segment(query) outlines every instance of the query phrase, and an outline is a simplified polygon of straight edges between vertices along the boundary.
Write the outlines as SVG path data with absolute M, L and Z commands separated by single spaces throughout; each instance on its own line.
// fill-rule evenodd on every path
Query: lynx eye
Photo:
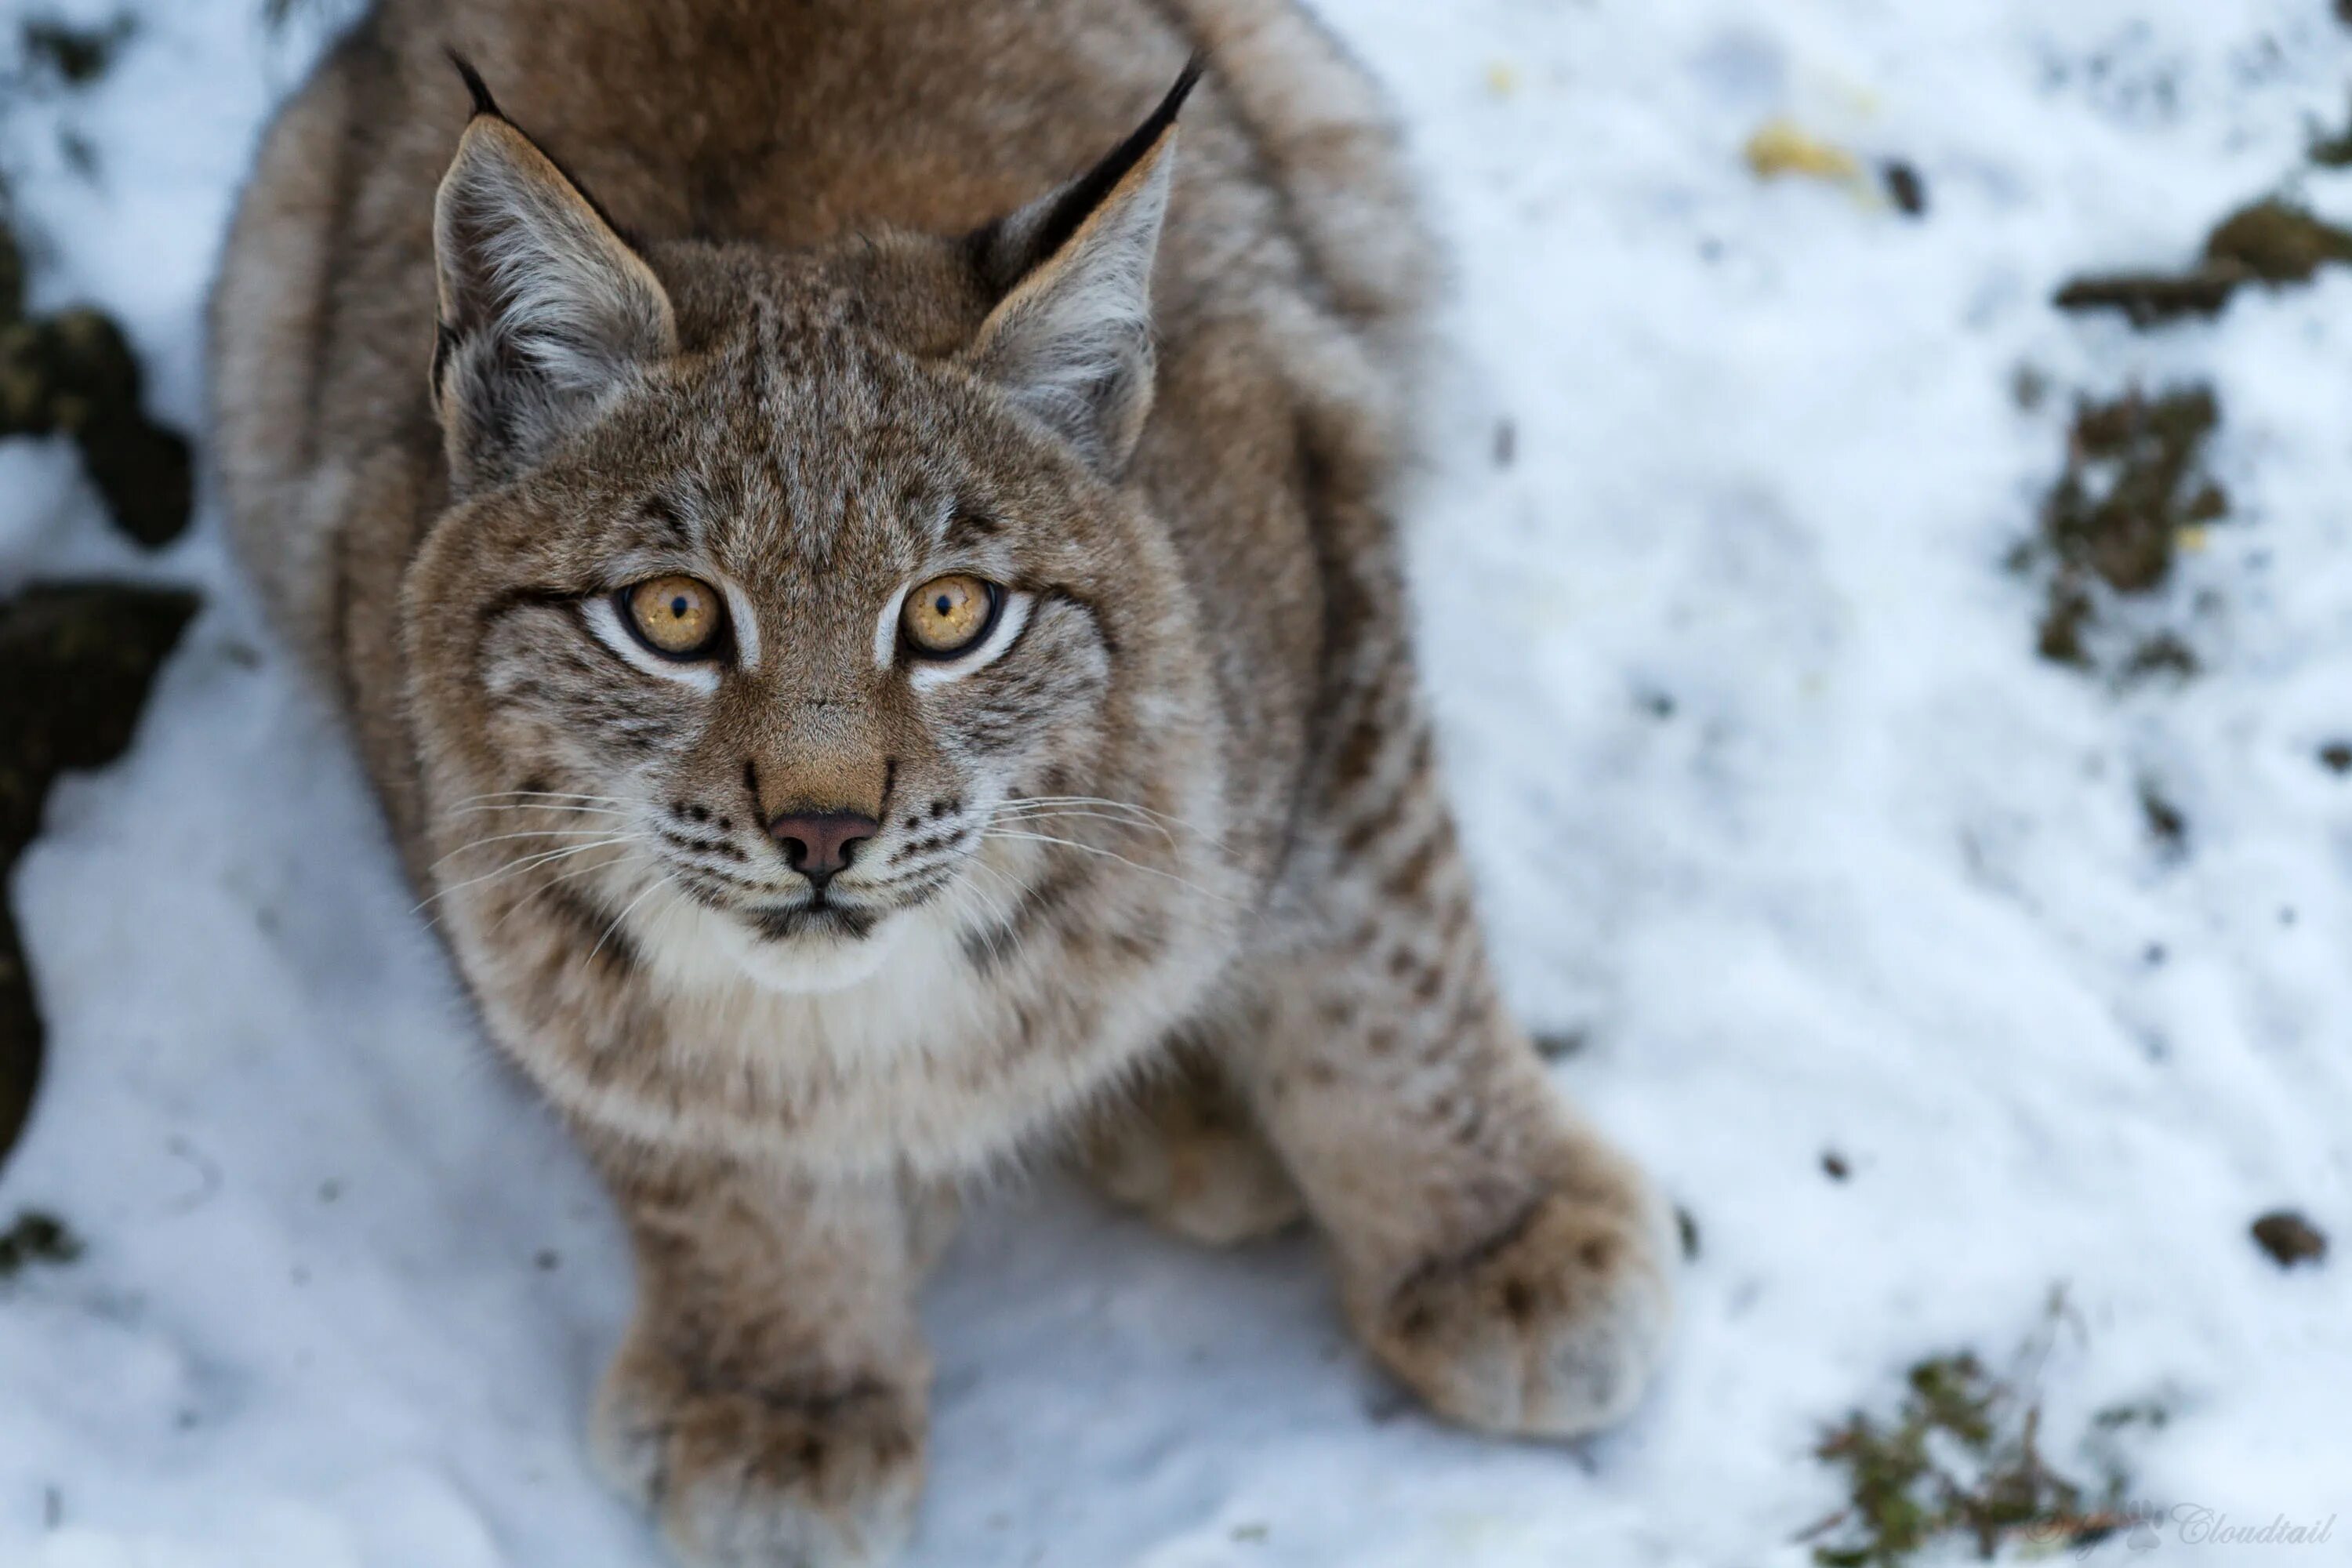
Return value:
M 698 580 L 680 574 L 649 579 L 625 589 L 617 595 L 622 612 L 634 635 L 650 650 L 666 658 L 687 661 L 706 658 L 714 652 L 725 629 L 725 614 L 719 592 Z
M 945 659 L 966 652 L 981 641 L 992 626 L 1003 595 L 998 585 L 968 574 L 956 574 L 929 580 L 908 594 L 901 614 L 901 626 L 909 648 L 919 657 Z

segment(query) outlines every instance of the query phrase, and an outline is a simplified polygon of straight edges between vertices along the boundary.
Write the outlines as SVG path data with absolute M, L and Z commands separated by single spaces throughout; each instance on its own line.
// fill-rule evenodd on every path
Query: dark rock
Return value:
M 2044 534 L 2062 560 L 2091 570 L 2118 593 L 2142 592 L 2158 586 L 2168 575 L 2180 531 L 2216 521 L 2227 514 L 2227 496 L 2198 470 L 2204 445 L 2219 424 L 2219 405 L 2209 386 L 2175 389 L 2153 399 L 2136 392 L 2110 403 L 2080 405 L 2072 432 L 2069 465 L 2044 508 Z
M 2186 816 L 2178 806 L 2168 798 L 2153 782 L 2143 781 L 2139 792 L 2139 802 L 2147 832 L 2161 852 L 2169 857 L 2178 857 L 2186 851 L 2189 826 Z
M 1903 160 L 1891 160 L 1881 166 L 1881 176 L 1889 198 L 1897 210 L 1909 216 L 1924 216 L 1928 207 L 1925 182 L 1914 165 Z
M 2187 316 L 2217 316 L 2246 278 L 2210 274 L 2200 271 L 2185 275 L 2131 273 L 2088 275 L 2066 282 L 2053 298 L 2057 309 L 2072 312 L 2109 310 L 2120 310 L 2134 327 L 2145 329 Z
M 80 26 L 52 17 L 29 18 L 20 25 L 21 50 L 30 68 L 69 87 L 82 87 L 95 80 L 110 68 L 121 47 L 135 33 L 135 21 L 126 15 L 97 26 Z
M 22 316 L 23 303 L 24 268 L 22 256 L 14 235 L 4 217 L 0 217 L 0 330 L 14 323 Z
M 2089 595 L 2077 585 L 2063 583 L 2054 584 L 2037 633 L 2037 652 L 2047 661 L 2088 669 L 2092 663 L 2084 635 L 2095 617 L 2095 608 Z
M 1577 1027 L 1537 1033 L 1531 1040 L 1539 1056 L 1547 1061 L 1561 1060 L 1582 1054 L 1590 1046 L 1590 1037 L 1584 1030 Z
M 2313 163 L 2328 169 L 2352 167 L 2352 125 L 2339 131 L 2316 134 L 2308 145 L 2307 155 Z
M 2270 284 L 2308 281 L 2324 266 L 2352 262 L 2352 232 L 2330 225 L 2284 201 L 2271 200 L 2252 205 L 2232 215 L 2213 231 L 2206 246 L 2206 263 L 2210 269 L 2239 272 Z
M 2263 1215 L 2253 1222 L 2250 1229 L 2255 1242 L 2284 1269 L 2306 1262 L 2317 1264 L 2326 1258 L 2328 1245 L 2326 1237 L 2297 1211 L 2279 1210 Z
M 61 1220 L 43 1211 L 25 1210 L 8 1229 L 0 1233 L 0 1281 L 11 1278 L 26 1266 L 37 1263 L 60 1265 L 75 1262 L 82 1253 L 82 1244 Z
M 142 372 L 118 326 L 95 310 L 75 310 L 39 321 L 18 321 L 0 328 L 0 436 L 66 434 L 77 442 L 90 477 L 121 527 L 141 543 L 153 549 L 175 538 L 187 524 L 193 494 L 191 453 L 185 438 L 149 419 L 142 407 Z
M 0 607 L 0 879 L 37 831 L 49 784 L 61 770 L 99 767 L 118 758 L 128 745 L 153 677 L 198 603 L 191 593 L 103 584 L 36 585 Z M 0 1160 L 14 1144 L 30 1104 L 40 1058 L 41 1025 L 13 916 L 0 904 Z
M 2014 563 L 2025 569 L 2042 562 L 2051 567 L 2037 646 L 2043 658 L 2081 668 L 2094 668 L 2092 640 L 2106 595 L 2149 594 L 2169 579 L 2183 534 L 2228 517 L 2230 499 L 2202 467 L 2205 447 L 2220 423 L 2220 406 L 2210 387 L 2196 384 L 2150 395 L 2136 391 L 2107 402 L 2079 401 L 2070 431 L 2066 466 L 2043 503 L 2038 536 L 2019 549 Z M 2125 681 L 2159 676 L 2189 679 L 2199 667 L 2192 648 L 2178 634 L 2158 630 L 2116 655 Z
M 2181 274 L 2141 272 L 2088 276 L 2067 282 L 2054 298 L 2058 308 L 2068 310 L 2118 310 L 2137 327 L 2146 328 L 2185 316 L 2217 314 L 2240 288 L 2256 284 L 2274 286 L 2308 281 L 2324 266 L 2352 263 L 2352 232 L 2329 225 L 2302 208 L 2278 199 L 2265 199 L 2230 215 L 2209 236 L 2200 266 Z

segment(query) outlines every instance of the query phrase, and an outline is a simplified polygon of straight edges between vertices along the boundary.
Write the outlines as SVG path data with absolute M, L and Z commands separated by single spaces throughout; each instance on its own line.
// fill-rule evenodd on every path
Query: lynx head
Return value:
M 1109 796 L 1150 807 L 1163 736 L 1201 658 L 1171 549 L 1121 484 L 1152 403 L 1150 288 L 1189 71 L 1153 116 L 1091 171 L 970 236 L 879 234 L 797 255 L 746 246 L 634 243 L 481 91 L 436 203 L 440 324 L 431 375 L 453 496 L 407 576 L 403 605 L 417 723 L 444 885 L 481 881 L 490 910 L 541 897 L 621 937 L 656 914 L 779 989 L 825 989 L 866 976 L 916 910 L 997 910 L 1018 898 L 1018 873 L 988 863 L 1052 797 Z

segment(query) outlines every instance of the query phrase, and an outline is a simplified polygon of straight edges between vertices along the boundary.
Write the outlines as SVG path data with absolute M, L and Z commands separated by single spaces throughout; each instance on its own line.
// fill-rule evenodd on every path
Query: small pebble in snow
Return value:
M 560 1267 L 561 1260 L 560 1256 L 554 1249 L 547 1248 L 539 1251 L 534 1258 L 535 1266 L 541 1271 L 553 1271 Z
M 1836 1151 L 1826 1151 L 1821 1157 L 1821 1168 L 1832 1181 L 1844 1182 L 1850 1175 L 1850 1166 L 1844 1158 Z
M 1925 182 L 1914 165 L 1898 158 L 1882 164 L 1881 175 L 1890 200 L 1898 211 L 1908 216 L 1923 216 L 1927 211 L 1927 202 Z
M 2339 775 L 2352 773 L 2352 742 L 2338 740 L 2325 744 L 2317 751 L 2318 761 L 2330 772 Z
M 2250 1230 L 2255 1241 L 2283 1269 L 2307 1261 L 2315 1263 L 2325 1259 L 2328 1238 L 2298 1212 L 2280 1209 L 2264 1215 L 2253 1221 Z
M 6 1279 L 29 1264 L 71 1264 L 82 1255 L 82 1244 L 61 1220 L 45 1212 L 29 1210 L 22 1213 L 11 1226 L 0 1235 L 0 1279 Z
M 1585 1050 L 1590 1041 L 1583 1030 L 1571 1028 L 1540 1033 L 1534 1036 L 1532 1042 L 1539 1057 L 1548 1061 L 1557 1061 L 1579 1055 Z
M 2177 857 L 2185 850 L 2189 826 L 2185 815 L 2153 783 L 2144 782 L 2140 788 L 2140 805 L 2146 828 L 2160 852 L 2169 857 Z
M 2149 967 L 2160 967 L 2168 961 L 2168 953 L 2165 945 L 2159 942 L 2149 942 L 2142 953 L 2143 963 Z
M 1507 418 L 1498 422 L 1494 435 L 1493 456 L 1496 467 L 1505 468 L 1511 467 L 1515 459 L 1517 442 L 1515 423 Z
M 1689 1208 L 1677 1206 L 1675 1216 L 1682 1253 L 1686 1261 L 1696 1261 L 1700 1255 L 1701 1242 L 1699 1225 Z

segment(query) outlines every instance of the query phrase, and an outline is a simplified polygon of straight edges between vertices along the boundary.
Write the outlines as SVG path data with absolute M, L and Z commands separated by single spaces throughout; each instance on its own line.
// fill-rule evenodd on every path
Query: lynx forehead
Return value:
M 216 424 L 239 548 L 291 642 L 336 689 L 488 1030 L 577 1128 L 636 1238 L 639 1308 L 597 1403 L 593 1450 L 691 1563 L 873 1563 L 912 1529 L 929 1379 L 912 1301 L 962 1176 L 1057 1138 L 1112 1192 L 1189 1235 L 1224 1241 L 1308 1216 L 1328 1237 L 1346 1311 L 1370 1351 L 1450 1416 L 1508 1433 L 1579 1434 L 1631 1408 L 1662 1346 L 1668 1297 L 1659 1209 L 1641 1178 L 1562 1105 L 1495 994 L 1413 675 L 1394 531 L 1429 264 L 1381 103 L 1348 59 L 1290 0 L 818 0 L 786 7 L 726 0 L 382 0 L 278 117 L 239 212 L 215 304 Z

